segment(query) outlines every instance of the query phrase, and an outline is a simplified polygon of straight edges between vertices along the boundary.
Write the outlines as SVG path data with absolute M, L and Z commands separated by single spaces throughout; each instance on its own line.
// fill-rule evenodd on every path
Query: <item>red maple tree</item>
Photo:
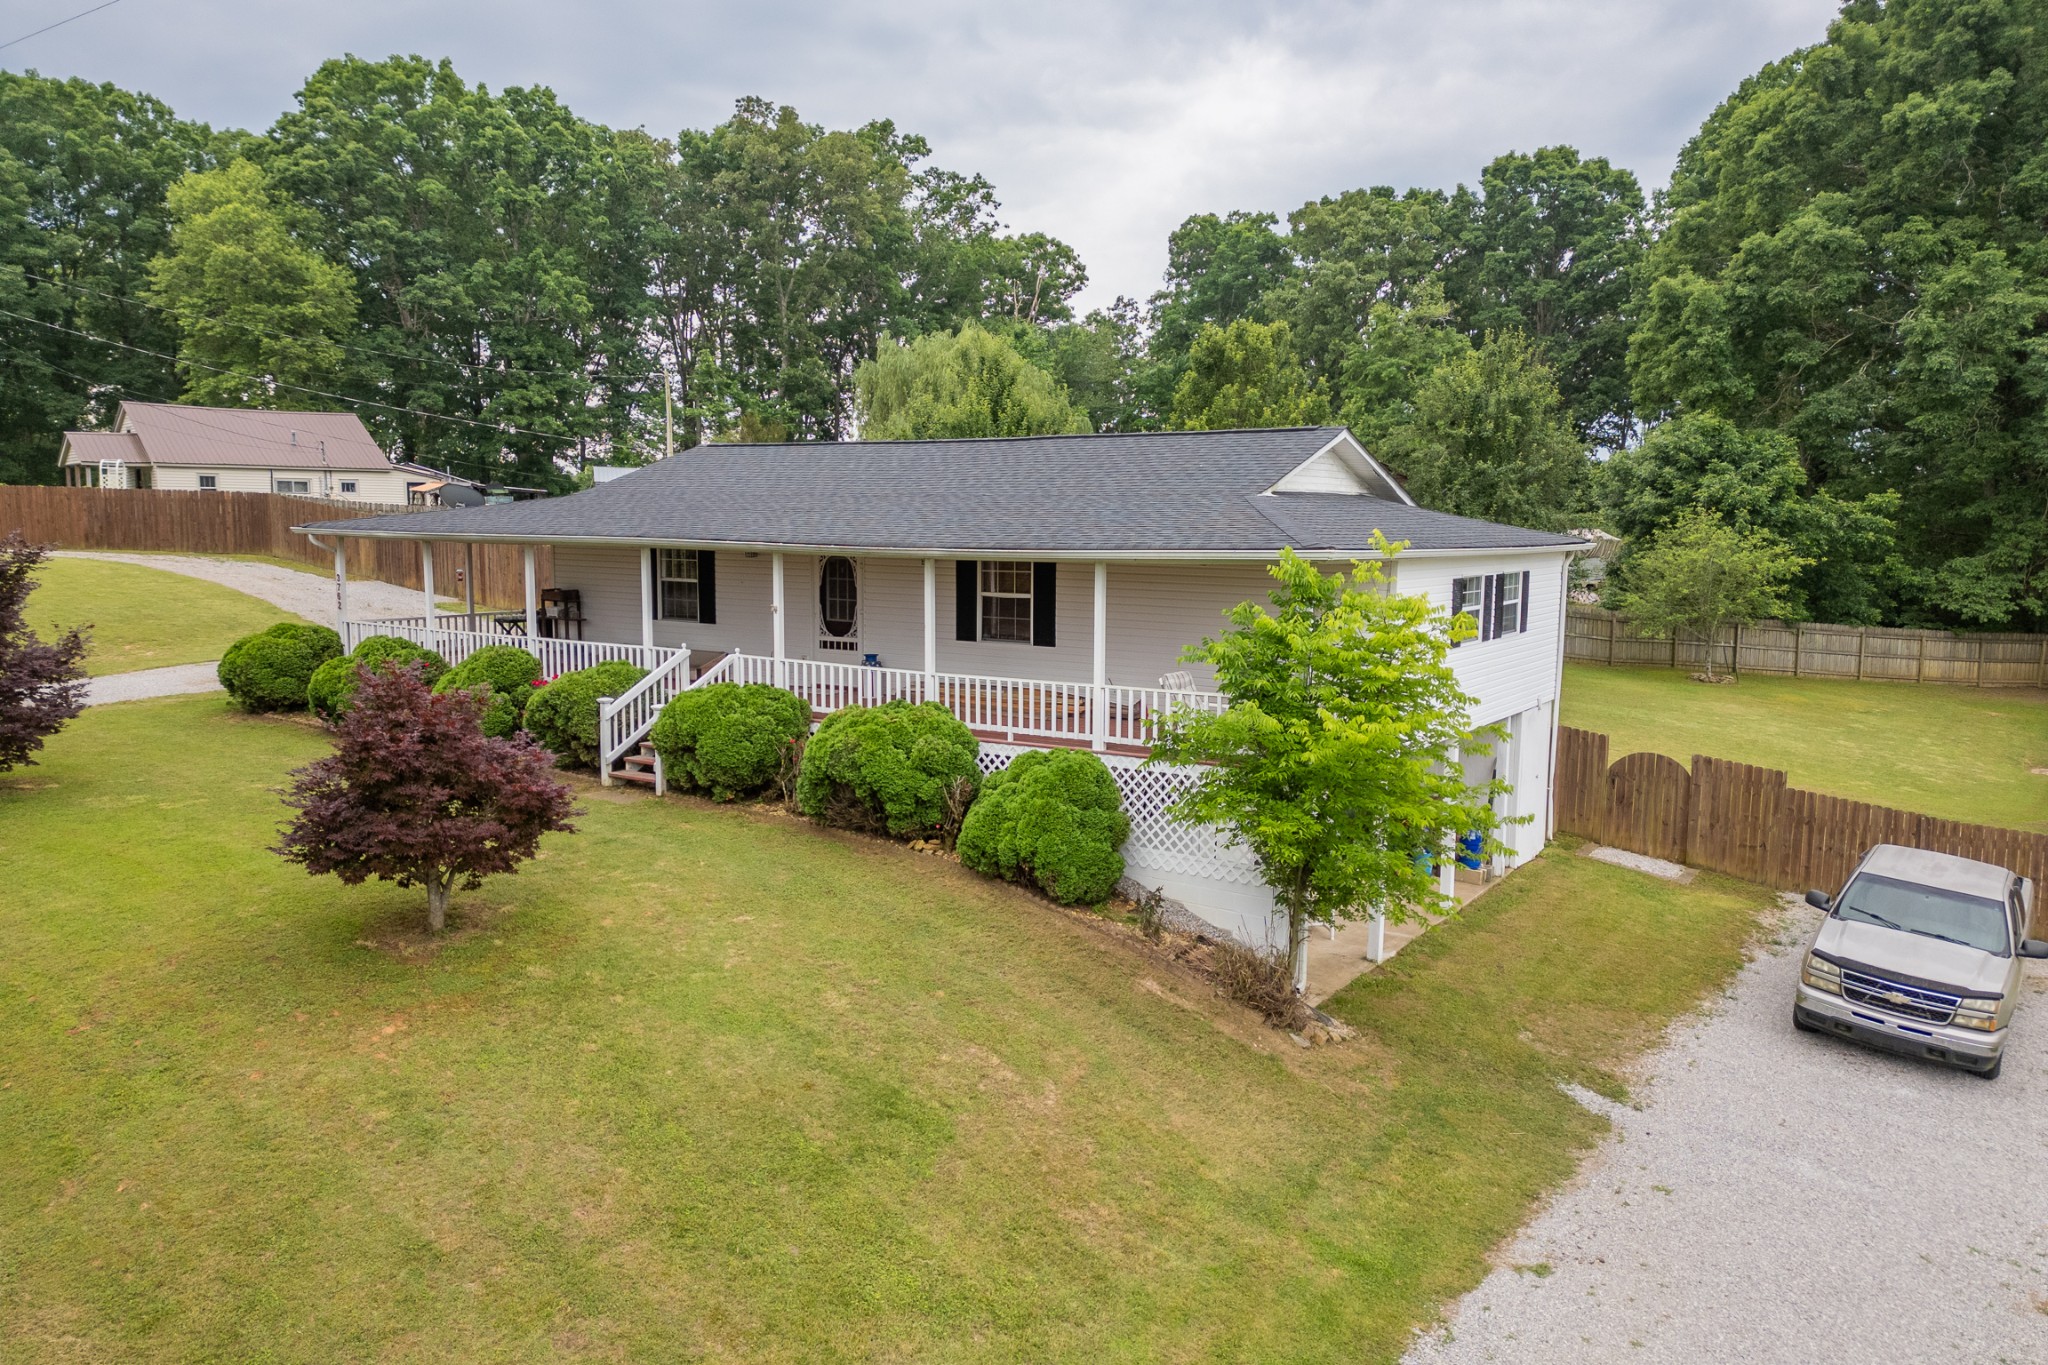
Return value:
M 442 931 L 451 890 L 478 888 L 484 875 L 514 872 L 519 863 L 533 856 L 543 833 L 573 831 L 570 789 L 555 777 L 553 757 L 522 734 L 510 739 L 485 737 L 480 730 L 482 698 L 466 688 L 435 695 L 415 665 L 362 675 L 352 708 L 339 726 L 336 752 L 295 772 L 284 801 L 298 811 L 273 851 L 318 875 L 332 873 L 350 886 L 375 878 L 427 889 L 429 930 Z

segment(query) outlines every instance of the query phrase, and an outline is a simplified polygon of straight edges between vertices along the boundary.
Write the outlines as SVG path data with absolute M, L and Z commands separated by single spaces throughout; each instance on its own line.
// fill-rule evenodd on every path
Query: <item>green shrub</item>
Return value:
M 621 695 L 646 676 L 646 670 L 625 661 L 610 661 L 561 675 L 533 693 L 525 708 L 524 726 L 543 745 L 554 753 L 560 766 L 596 767 L 599 760 L 597 728 L 599 697 Z
M 509 645 L 491 645 L 480 648 L 442 675 L 433 688 L 438 694 L 459 688 L 484 691 L 486 703 L 481 722 L 484 735 L 508 738 L 522 726 L 525 707 L 531 699 L 541 673 L 539 660 L 524 649 Z
M 307 687 L 306 702 L 316 714 L 330 722 L 338 721 L 349 709 L 363 668 L 378 674 L 394 664 L 415 664 L 422 667 L 427 682 L 431 683 L 448 669 L 445 661 L 438 653 L 401 638 L 385 635 L 374 635 L 362 640 L 352 654 L 325 662 L 313 674 Z
M 803 813 L 822 822 L 903 836 L 951 832 L 979 783 L 978 742 L 966 727 L 939 703 L 913 704 L 897 701 L 874 707 L 850 706 L 830 714 L 806 744 L 797 785 L 797 804 Z
M 227 648 L 216 670 L 222 686 L 237 703 L 251 711 L 289 710 L 306 707 L 308 686 L 318 666 L 341 655 L 338 633 L 327 627 L 301 622 L 280 622 L 259 633 L 245 636 Z
M 811 715 L 810 703 L 786 690 L 763 684 L 717 683 L 679 694 L 665 706 L 649 736 L 672 780 L 707 792 L 716 800 L 725 801 L 761 790 L 774 781 L 796 742 L 808 733 Z
M 1108 899 L 1125 871 L 1119 849 L 1129 836 L 1131 824 L 1121 809 L 1121 794 L 1107 766 L 1093 753 L 1077 750 L 1028 752 L 986 779 L 961 828 L 957 849 L 964 865 L 987 874 L 1033 882 L 1062 904 L 1098 904 Z

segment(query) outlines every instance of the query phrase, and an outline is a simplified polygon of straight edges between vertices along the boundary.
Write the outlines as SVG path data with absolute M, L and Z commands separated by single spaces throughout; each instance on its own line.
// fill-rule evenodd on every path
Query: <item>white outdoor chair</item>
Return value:
M 1193 691 L 1193 681 L 1191 671 L 1178 670 L 1164 674 L 1158 679 L 1158 686 L 1162 689 L 1172 691 Z

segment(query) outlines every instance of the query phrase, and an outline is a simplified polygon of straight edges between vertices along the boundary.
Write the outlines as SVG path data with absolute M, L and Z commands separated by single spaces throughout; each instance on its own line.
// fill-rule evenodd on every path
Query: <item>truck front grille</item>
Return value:
M 1926 989 L 1842 968 L 1842 992 L 1845 1000 L 1916 1020 L 1936 1024 L 1950 1023 L 1960 1001 L 1957 995 Z

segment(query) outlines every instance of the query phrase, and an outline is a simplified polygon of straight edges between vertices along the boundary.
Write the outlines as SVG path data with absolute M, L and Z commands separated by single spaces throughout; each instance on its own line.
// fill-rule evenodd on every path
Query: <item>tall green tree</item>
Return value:
M 1177 430 L 1208 430 L 1313 425 L 1329 420 L 1329 403 L 1324 389 L 1304 369 L 1293 347 L 1287 323 L 1264 324 L 1242 319 L 1223 327 L 1206 325 L 1190 349 L 1184 373 L 1175 390 L 1169 425 Z
M 1724 627 L 1786 616 L 1795 610 L 1789 584 L 1806 563 L 1767 531 L 1732 527 L 1707 510 L 1696 508 L 1683 512 L 1648 545 L 1632 555 L 1607 596 L 1609 605 L 1628 616 L 1634 626 L 1654 634 L 1689 634 L 1707 643 L 1705 679 L 1713 681 L 1716 638 Z
M 1719 417 L 1689 414 L 1658 425 L 1638 446 L 1614 453 L 1601 470 L 1600 489 L 1607 527 L 1637 545 L 1646 545 L 1690 510 L 1703 509 L 1734 529 L 1766 531 L 1805 561 L 1788 597 L 1790 612 L 1809 619 L 1855 624 L 1874 623 L 1884 616 L 1897 585 L 1894 524 L 1901 502 L 1896 492 L 1873 493 L 1852 503 L 1823 488 L 1811 488 L 1794 440 L 1778 430 L 1746 431 Z
M 1645 199 L 1634 175 L 1602 158 L 1583 158 L 1569 146 L 1499 156 L 1483 170 L 1458 261 L 1447 272 L 1445 288 L 1456 300 L 1457 316 L 1471 333 L 1519 331 L 1543 353 L 1583 441 L 1612 449 L 1627 444 L 1632 416 L 1626 360 L 1634 273 L 1649 239 Z
M 1369 450 L 1377 451 L 1396 431 L 1412 424 L 1416 415 L 1416 395 L 1424 383 L 1442 366 L 1471 352 L 1473 343 L 1459 327 L 1440 287 L 1433 280 L 1416 287 L 1412 301 L 1405 305 L 1389 301 L 1374 304 L 1359 341 L 1343 358 L 1338 383 L 1344 397 L 1342 421 Z
M 1563 529 L 1589 500 L 1590 464 L 1546 364 L 1524 336 L 1512 333 L 1487 337 L 1478 348 L 1454 355 L 1430 373 L 1416 389 L 1411 420 L 1387 433 L 1378 452 L 1406 481 L 1408 492 L 1425 506 L 1460 515 L 1544 529 Z
M 61 434 L 66 428 L 105 425 L 122 398 L 167 399 L 178 389 L 171 361 L 178 339 L 171 321 L 139 301 L 147 284 L 146 265 L 169 241 L 166 191 L 186 172 L 212 165 L 220 140 L 202 125 L 179 120 L 161 101 L 106 85 L 0 71 L 0 309 L 19 317 L 0 317 L 0 482 L 54 482 Z M 50 324 L 157 353 L 125 350 L 37 324 Z
M 885 339 L 879 353 L 856 370 L 855 383 L 862 438 L 884 440 L 1013 436 L 1086 432 L 1089 423 L 1045 370 L 1029 362 L 1005 339 L 970 323 L 954 334 L 931 334 L 902 345 Z
M 150 296 L 179 326 L 185 401 L 213 405 L 297 409 L 335 406 L 304 390 L 338 388 L 348 358 L 342 346 L 353 328 L 355 303 L 351 275 L 304 244 L 308 215 L 276 197 L 256 164 L 239 158 L 220 168 L 190 173 L 168 190 L 168 208 L 173 224 L 169 249 L 149 264 Z
M 1244 602 L 1229 611 L 1230 630 L 1187 650 L 1186 660 L 1211 665 L 1229 706 L 1222 714 L 1177 713 L 1153 748 L 1153 761 L 1192 766 L 1201 778 L 1176 804 L 1177 814 L 1193 822 L 1218 824 L 1253 853 L 1288 922 L 1288 953 L 1299 974 L 1308 928 L 1384 913 L 1395 922 L 1442 905 L 1428 856 L 1448 857 L 1463 834 L 1481 832 L 1490 851 L 1502 822 L 1492 803 L 1506 785 L 1467 788 L 1459 758 L 1500 737 L 1498 729 L 1472 729 L 1471 705 L 1447 662 L 1450 645 L 1473 632 L 1470 620 L 1433 609 L 1426 598 L 1388 591 L 1380 561 L 1360 561 L 1350 574 L 1324 575 L 1288 550 L 1282 552 L 1268 604 Z M 1378 542 L 1388 558 L 1398 548 Z
M 2048 625 L 2048 352 L 2048 47 L 2048 2 L 2031 0 L 1991 5 L 1952 0 L 1850 0 L 1822 43 L 1766 67 L 1719 107 L 1680 156 L 1668 197 L 1669 227 L 1648 254 L 1630 360 L 1636 401 L 1644 416 L 1702 412 L 1792 437 L 1813 484 L 1849 501 L 1889 489 L 1900 493 L 1900 547 L 1908 567 L 1903 614 L 1908 620 L 2023 627 Z
M 1163 418 L 1169 410 L 1196 339 L 1210 326 L 1226 327 L 1239 320 L 1267 321 L 1263 308 L 1265 297 L 1294 274 L 1297 266 L 1289 244 L 1277 230 L 1278 220 L 1274 214 L 1234 211 L 1224 215 L 1202 214 L 1188 216 L 1168 237 L 1165 287 L 1151 297 L 1149 310 L 1151 367 L 1140 381 L 1148 408 Z

